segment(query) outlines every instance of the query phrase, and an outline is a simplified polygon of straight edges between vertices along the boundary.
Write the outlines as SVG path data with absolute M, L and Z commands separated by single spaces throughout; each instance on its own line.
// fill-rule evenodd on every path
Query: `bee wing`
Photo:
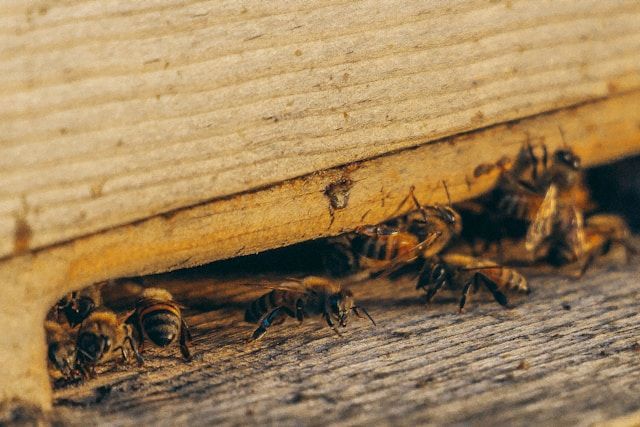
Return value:
M 567 244 L 573 251 L 576 257 L 578 258 L 583 255 L 586 242 L 585 237 L 584 219 L 581 211 L 578 209 L 572 206 L 567 219 L 567 224 L 565 225 L 566 235 L 565 239 Z
M 540 206 L 537 211 L 534 219 L 528 228 L 525 242 L 525 246 L 528 251 L 533 251 L 551 234 L 558 210 L 558 189 L 553 183 L 549 188 Z
M 303 283 L 294 279 L 287 279 L 287 281 L 275 283 L 242 283 L 241 285 L 255 288 L 266 289 L 279 290 L 297 292 L 305 292 L 306 288 Z
M 135 309 L 131 309 L 124 312 L 120 313 L 117 314 L 118 321 L 123 323 L 128 321 L 134 315 L 136 311 Z

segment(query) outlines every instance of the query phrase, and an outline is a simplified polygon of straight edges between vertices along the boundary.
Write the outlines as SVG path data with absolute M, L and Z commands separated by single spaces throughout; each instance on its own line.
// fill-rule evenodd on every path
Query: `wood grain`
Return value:
M 442 137 L 599 98 L 617 92 L 640 87 L 640 5 L 636 0 L 595 1 L 426 1 L 278 1 L 244 0 L 239 2 L 158 0 L 93 2 L 87 1 L 56 2 L 5 0 L 0 11 L 0 145 L 0 258 L 27 249 L 41 248 L 165 212 L 431 141 Z
M 46 408 L 50 403 L 50 391 L 46 380 L 44 334 L 40 326 L 49 307 L 66 292 L 107 279 L 161 272 L 202 264 L 218 259 L 253 253 L 309 239 L 336 234 L 364 223 L 376 223 L 398 212 L 398 206 L 413 183 L 422 203 L 447 203 L 441 180 L 446 179 L 454 201 L 472 197 L 490 188 L 495 180 L 495 174 L 472 180 L 474 170 L 479 163 L 496 161 L 505 155 L 515 155 L 525 140 L 545 143 L 552 149 L 563 145 L 559 127 L 563 130 L 566 140 L 589 165 L 640 152 L 640 92 L 634 92 L 572 108 L 478 131 L 359 163 L 310 175 L 267 188 L 177 211 L 49 248 L 0 261 L 0 324 L 8 325 L 0 345 L 0 401 L 19 396 Z M 352 182 L 347 208 L 336 210 L 332 221 L 326 189 L 330 183 L 342 182 L 346 177 Z
M 640 409 L 640 378 L 637 298 L 640 294 L 640 270 L 636 262 L 626 267 L 613 262 L 610 267 L 593 270 L 580 282 L 555 275 L 533 275 L 531 296 L 512 297 L 515 309 L 505 310 L 480 293 L 472 300 L 465 315 L 456 314 L 455 294 L 445 295 L 426 307 L 411 280 L 365 282 L 353 287 L 354 294 L 379 322 L 375 328 L 366 321 L 353 320 L 340 339 L 328 327 L 310 322 L 298 326 L 294 320 L 272 329 L 262 341 L 250 345 L 244 344 L 253 327 L 242 321 L 242 309 L 257 292 L 237 286 L 243 280 L 225 281 L 216 266 L 148 278 L 144 284 L 167 287 L 187 305 L 198 304 L 188 319 L 194 327 L 195 349 L 203 359 L 184 365 L 176 348 L 165 352 L 151 349 L 144 368 L 107 369 L 103 375 L 81 386 L 58 390 L 55 394 L 56 419 L 72 425 L 82 425 L 88 418 L 97 424 L 124 425 L 412 425 L 587 425 L 614 419 L 616 426 L 632 426 L 635 418 L 629 415 Z

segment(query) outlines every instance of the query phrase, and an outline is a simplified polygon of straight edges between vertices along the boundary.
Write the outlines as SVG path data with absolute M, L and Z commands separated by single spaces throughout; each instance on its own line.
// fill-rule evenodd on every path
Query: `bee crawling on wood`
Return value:
M 251 340 L 257 340 L 264 336 L 270 326 L 284 322 L 287 316 L 295 318 L 300 322 L 309 317 L 320 317 L 341 337 L 338 326 L 345 327 L 352 312 L 362 319 L 361 311 L 375 326 L 375 322 L 364 308 L 356 305 L 351 290 L 343 289 L 337 282 L 314 276 L 310 276 L 298 281 L 287 281 L 275 286 L 264 285 L 273 289 L 270 292 L 253 301 L 245 313 L 245 321 L 259 324 L 258 328 L 253 332 Z
M 519 238 L 526 235 L 525 246 L 535 259 L 545 258 L 547 252 L 552 252 L 557 250 L 574 252 L 573 258 L 579 257 L 583 227 L 583 211 L 591 207 L 591 202 L 584 181 L 580 158 L 568 147 L 557 149 L 550 158 L 545 144 L 536 147 L 539 152 L 528 142 L 523 146 L 514 162 L 502 161 L 499 165 L 501 173 L 497 186 L 491 194 L 478 203 L 463 203 L 465 219 L 472 218 L 468 223 L 478 232 L 465 237 L 469 240 L 480 237 L 484 243 L 497 242 L 500 250 L 501 239 L 505 237 Z
M 143 358 L 140 356 L 134 336 L 134 330 L 132 325 L 125 323 L 125 320 L 131 316 L 132 312 L 128 312 L 118 316 L 115 312 L 105 309 L 93 311 L 83 322 L 78 332 L 77 345 L 76 365 L 84 377 L 94 375 L 96 365 L 112 360 L 120 356 L 124 362 L 128 362 L 130 353 L 134 354 L 139 365 L 143 365 Z
M 398 219 L 379 225 L 370 225 L 358 227 L 354 232 L 334 239 L 334 252 L 325 264 L 331 273 L 335 275 L 344 274 L 335 264 L 352 271 L 359 267 L 374 272 L 387 269 L 391 270 L 411 263 L 419 259 L 426 259 L 439 253 L 456 237 L 461 233 L 462 225 L 460 216 L 452 207 L 443 205 L 425 206 L 420 204 L 414 193 L 415 188 L 411 187 L 409 196 L 413 200 L 416 210 Z M 349 261 L 341 262 L 337 252 L 342 254 L 342 258 Z
M 192 357 L 188 344 L 191 340 L 191 335 L 182 314 L 180 305 L 174 301 L 173 296 L 167 290 L 158 288 L 147 288 L 143 292 L 136 305 L 135 312 L 127 322 L 135 326 L 139 339 L 139 351 L 142 352 L 145 338 L 160 347 L 166 347 L 178 341 L 181 353 L 185 360 L 190 361 Z
M 625 256 L 627 263 L 629 260 L 629 256 L 637 254 L 638 250 L 631 242 L 630 238 L 631 234 L 629 227 L 626 221 L 618 215 L 610 214 L 597 214 L 587 217 L 584 234 L 584 245 L 582 249 L 583 257 L 582 255 L 580 270 L 577 276 L 582 276 L 596 259 L 598 257 L 607 254 L 614 245 L 620 245 L 624 250 Z
M 528 283 L 525 277 L 513 269 L 499 265 L 494 262 L 460 254 L 448 253 L 430 260 L 427 260 L 419 275 L 416 289 L 424 289 L 427 293 L 427 299 L 429 303 L 442 287 L 462 290 L 462 296 L 459 303 L 459 310 L 462 311 L 467 301 L 471 291 L 477 291 L 482 287 L 486 288 L 500 305 L 507 306 L 508 301 L 504 291 L 513 290 L 524 293 L 530 293 Z
M 68 380 L 74 377 L 76 373 L 74 368 L 76 359 L 76 337 L 77 331 L 66 325 L 51 321 L 45 321 L 44 325 L 47 342 L 48 370 L 50 377 L 55 381 L 63 381 Z
M 103 282 L 85 288 L 81 290 L 70 292 L 58 301 L 54 307 L 50 316 L 59 321 L 62 314 L 71 327 L 77 326 L 97 308 L 102 304 L 102 289 L 107 282 Z

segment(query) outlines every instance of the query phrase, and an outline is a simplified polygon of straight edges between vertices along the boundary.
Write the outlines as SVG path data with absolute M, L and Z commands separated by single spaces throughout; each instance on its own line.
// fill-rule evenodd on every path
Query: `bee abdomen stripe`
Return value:
M 142 308 L 139 312 L 139 318 L 143 318 L 151 313 L 158 311 L 164 311 L 169 312 L 178 317 L 180 317 L 180 312 L 178 308 L 177 308 L 175 304 L 165 303 L 154 303 Z
M 163 310 L 151 313 L 143 318 L 143 327 L 149 339 L 158 345 L 165 346 L 173 342 L 180 332 L 180 318 L 171 312 Z

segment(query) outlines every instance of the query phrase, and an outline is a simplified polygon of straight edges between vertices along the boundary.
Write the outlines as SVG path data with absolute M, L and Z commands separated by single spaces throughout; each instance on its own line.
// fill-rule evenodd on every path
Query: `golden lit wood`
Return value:
M 179 208 L 189 206 L 455 134 L 640 87 L 640 4 L 637 0 L 591 1 L 379 1 L 297 0 L 285 2 L 256 0 L 179 2 L 170 0 L 48 2 L 43 0 L 3 0 L 0 15 L 0 257 L 41 248 Z
M 394 213 L 412 183 L 423 203 L 447 203 L 441 181 L 446 180 L 454 201 L 477 195 L 491 187 L 496 175 L 486 175 L 475 181 L 472 174 L 479 163 L 498 161 L 502 156 L 516 154 L 524 141 L 545 142 L 551 149 L 562 145 L 560 127 L 567 141 L 589 166 L 640 152 L 640 91 L 609 99 L 486 129 L 340 168 L 328 170 L 255 191 L 177 211 L 0 262 L 0 323 L 8 325 L 0 345 L 0 373 L 3 379 L 0 400 L 18 396 L 46 406 L 50 397 L 46 376 L 42 323 L 46 311 L 64 292 L 106 279 L 167 271 L 281 246 L 313 238 L 335 234 L 363 223 L 376 223 Z M 335 212 L 332 222 L 325 190 L 328 185 L 346 178 L 352 181 L 348 206 Z

